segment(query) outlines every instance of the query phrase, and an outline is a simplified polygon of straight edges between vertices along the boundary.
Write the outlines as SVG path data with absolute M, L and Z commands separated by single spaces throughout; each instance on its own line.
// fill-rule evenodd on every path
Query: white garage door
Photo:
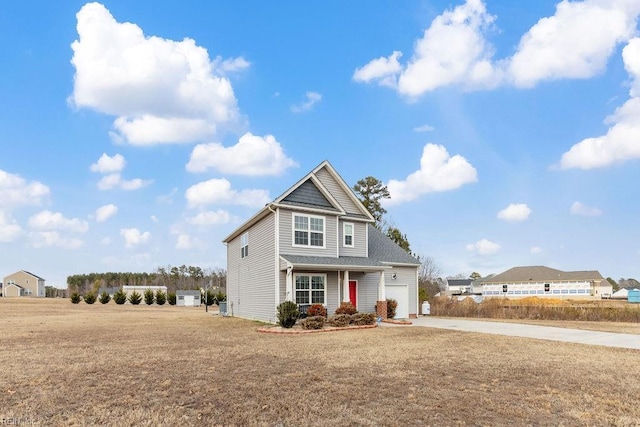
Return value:
M 192 295 L 185 295 L 184 299 L 185 303 L 185 306 L 189 306 L 193 307 L 194 305 L 194 296 Z
M 408 285 L 386 285 L 385 293 L 387 299 L 393 299 L 398 302 L 395 319 L 408 318 L 409 316 L 409 300 Z

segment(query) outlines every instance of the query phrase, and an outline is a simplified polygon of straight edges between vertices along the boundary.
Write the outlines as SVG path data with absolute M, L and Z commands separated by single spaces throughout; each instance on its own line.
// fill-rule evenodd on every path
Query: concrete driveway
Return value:
M 640 349 L 640 335 L 591 331 L 516 323 L 480 321 L 452 318 L 441 318 L 425 316 L 417 319 L 411 319 L 413 326 L 436 328 L 453 330 L 530 338 L 574 343 L 634 349 Z M 386 326 L 399 326 L 386 323 L 382 323 Z

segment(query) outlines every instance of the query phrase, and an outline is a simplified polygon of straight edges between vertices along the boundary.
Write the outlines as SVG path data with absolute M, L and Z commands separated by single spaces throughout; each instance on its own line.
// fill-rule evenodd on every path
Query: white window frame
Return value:
M 309 273 L 294 273 L 293 281 L 294 301 L 298 304 L 308 305 L 317 304 L 321 304 L 326 307 L 327 303 L 328 284 L 327 283 L 327 274 Z M 309 277 L 309 290 L 304 289 L 299 291 L 308 291 L 309 303 L 298 303 L 297 296 L 298 291 L 297 284 L 297 279 L 300 277 Z M 313 277 L 322 277 L 323 281 L 323 295 L 324 297 L 322 302 L 313 302 L 313 287 L 312 283 Z
M 248 257 L 249 238 L 249 234 L 250 233 L 246 232 L 245 233 L 241 235 L 240 241 L 241 247 L 241 258 L 245 258 Z
M 326 248 L 326 217 L 322 216 L 311 215 L 292 212 L 292 246 L 296 247 L 315 248 L 323 249 Z M 318 219 L 322 220 L 322 246 L 314 245 L 311 244 L 311 219 Z M 296 217 L 302 217 L 307 218 L 307 230 L 296 229 L 296 225 L 295 220 Z M 303 232 L 307 232 L 307 244 L 296 244 L 296 231 Z M 312 231 L 318 233 L 320 231 Z
M 343 246 L 346 247 L 354 247 L 355 239 L 355 224 L 350 222 L 347 222 L 343 223 Z M 349 235 L 351 238 L 351 244 L 348 244 L 346 240 Z M 349 225 L 351 228 L 351 232 L 352 233 L 348 234 L 346 230 Z

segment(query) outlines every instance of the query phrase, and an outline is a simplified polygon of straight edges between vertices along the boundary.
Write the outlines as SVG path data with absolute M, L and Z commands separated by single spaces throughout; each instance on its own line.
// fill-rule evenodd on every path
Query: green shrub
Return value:
M 290 301 L 286 301 L 277 306 L 277 316 L 279 325 L 285 328 L 291 328 L 295 325 L 296 321 L 299 316 L 299 311 L 297 306 L 294 302 Z
M 99 302 L 102 304 L 106 304 L 111 300 L 111 296 L 105 291 L 103 291 L 100 296 L 99 298 Z
M 75 292 L 71 294 L 70 299 L 73 304 L 77 304 L 81 301 L 81 297 L 79 293 Z
M 127 295 L 126 294 L 122 288 L 119 289 L 119 290 L 114 293 L 113 299 L 116 304 L 121 305 L 125 303 L 127 299 Z
M 137 291 L 133 291 L 129 296 L 128 299 L 129 302 L 134 305 L 139 305 L 142 300 L 142 295 L 140 295 Z
M 223 292 L 219 292 L 215 294 L 216 303 L 217 302 L 222 302 L 226 301 L 226 294 Z
M 345 327 L 349 325 L 351 321 L 351 315 L 347 314 L 336 314 L 336 315 L 329 318 L 327 322 L 329 324 L 332 326 L 339 327 Z
M 392 320 L 395 316 L 398 303 L 395 299 L 387 299 L 387 318 Z
M 351 315 L 356 313 L 357 311 L 355 307 L 349 302 L 342 302 L 335 312 L 336 315 L 340 314 L 344 314 Z
M 144 298 L 145 304 L 150 305 L 151 305 L 154 303 L 155 299 L 154 292 L 150 289 L 146 289 L 144 293 Z
M 372 313 L 356 313 L 351 316 L 351 324 L 358 325 L 371 325 L 375 324 L 376 320 L 376 314 Z
M 176 296 L 175 292 L 169 292 L 167 295 L 167 300 L 170 305 L 175 305 L 176 303 Z
M 90 292 L 84 295 L 84 301 L 88 304 L 93 304 L 95 303 L 97 299 L 96 295 L 92 292 Z
M 167 300 L 167 296 L 166 293 L 160 290 L 159 289 L 156 293 L 155 300 L 156 300 L 156 304 L 160 305 L 164 305 L 165 304 Z
M 213 290 L 209 289 L 203 293 L 201 301 L 207 305 L 208 306 L 210 306 L 217 303 L 216 296 L 215 292 Z
M 313 330 L 322 329 L 324 325 L 325 321 L 325 317 L 323 316 L 311 316 L 302 320 L 301 323 L 302 329 L 309 330 Z
M 307 311 L 307 315 L 308 317 L 321 316 L 325 318 L 326 318 L 327 314 L 327 309 L 321 304 L 314 304 L 309 307 Z

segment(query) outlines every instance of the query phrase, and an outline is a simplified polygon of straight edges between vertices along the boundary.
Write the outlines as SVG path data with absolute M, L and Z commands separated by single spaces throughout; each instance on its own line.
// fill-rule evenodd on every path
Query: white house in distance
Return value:
M 45 279 L 27 271 L 21 270 L 3 278 L 3 297 L 19 297 L 23 296 L 40 297 L 45 297 Z
M 376 312 L 386 319 L 386 298 L 398 301 L 396 318 L 408 318 L 418 316 L 417 273 L 420 262 L 410 255 L 372 225 L 375 220 L 328 161 L 324 161 L 281 195 L 268 204 L 223 240 L 227 247 L 227 313 L 234 316 L 271 322 L 275 322 L 277 306 L 288 299 L 303 307 L 319 302 L 332 314 L 341 302 L 350 302 L 361 312 Z
M 526 267 L 515 267 L 495 276 L 485 279 L 480 282 L 482 294 L 485 298 L 496 297 L 519 298 L 532 296 L 573 299 L 598 299 L 611 297 L 612 291 L 612 285 L 597 271 L 573 271 L 567 272 L 543 266 L 528 266 Z

